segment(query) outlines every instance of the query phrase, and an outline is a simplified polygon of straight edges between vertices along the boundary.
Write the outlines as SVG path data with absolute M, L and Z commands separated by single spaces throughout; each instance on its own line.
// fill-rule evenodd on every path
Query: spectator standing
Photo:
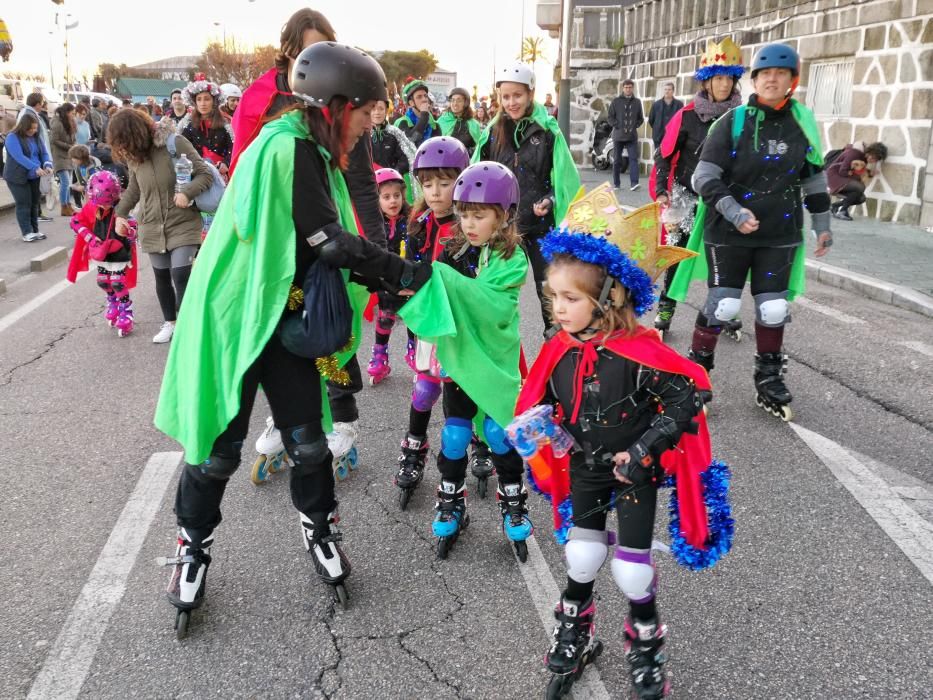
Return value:
M 75 107 L 76 131 L 75 137 L 77 145 L 87 145 L 91 138 L 91 126 L 89 120 L 89 108 L 82 102 Z
M 668 81 L 663 88 L 663 96 L 654 102 L 649 113 L 648 122 L 652 129 L 652 139 L 654 146 L 654 151 L 658 149 L 664 137 L 666 126 L 677 112 L 684 107 L 682 102 L 674 97 L 674 83 Z
M 627 154 L 631 187 L 631 191 L 635 191 L 640 187 L 639 178 L 638 129 L 644 122 L 642 103 L 634 94 L 634 82 L 630 79 L 625 79 L 622 85 L 622 94 L 611 102 L 608 111 L 608 120 L 612 126 L 611 136 L 614 148 L 613 183 L 616 189 L 620 188 L 623 152 Z
M 58 179 L 58 193 L 61 215 L 70 217 L 75 213 L 71 205 L 71 179 L 73 167 L 69 155 L 70 148 L 75 145 L 77 128 L 75 114 L 75 106 L 70 103 L 64 103 L 56 109 L 55 116 L 52 121 L 50 133 L 51 153 L 53 160 L 53 167 Z
M 7 136 L 4 147 L 6 152 L 3 175 L 14 198 L 17 222 L 20 227 L 23 242 L 31 242 L 47 238 L 38 229 L 41 196 L 39 186 L 40 177 L 50 176 L 52 172 L 52 159 L 40 135 L 40 119 L 34 112 L 23 110 L 15 127 Z

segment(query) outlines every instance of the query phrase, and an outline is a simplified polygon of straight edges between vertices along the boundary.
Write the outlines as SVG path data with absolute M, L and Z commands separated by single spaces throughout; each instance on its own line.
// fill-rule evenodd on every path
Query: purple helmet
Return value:
M 520 193 L 517 179 L 511 171 L 500 163 L 491 161 L 481 161 L 470 166 L 462 172 L 454 188 L 453 197 L 454 202 L 466 202 L 479 204 L 498 205 L 507 212 L 513 207 L 518 205 Z
M 121 186 L 119 180 L 112 172 L 105 170 L 100 170 L 92 175 L 87 182 L 87 198 L 90 203 L 96 206 L 105 206 L 110 207 L 115 205 L 119 201 L 121 194 Z
M 460 141 L 451 137 L 441 136 L 431 138 L 422 143 L 415 155 L 412 165 L 412 170 L 416 171 L 420 169 L 437 168 L 449 168 L 461 171 L 468 167 L 470 159 L 468 152 Z

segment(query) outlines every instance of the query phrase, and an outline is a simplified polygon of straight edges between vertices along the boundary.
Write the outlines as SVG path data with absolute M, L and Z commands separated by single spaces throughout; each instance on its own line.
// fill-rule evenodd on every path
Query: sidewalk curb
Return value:
M 30 260 L 30 272 L 41 272 L 46 271 L 63 263 L 68 259 L 69 253 L 68 249 L 62 246 L 56 246 L 38 256 L 34 257 Z
M 832 286 L 856 293 L 874 300 L 901 308 L 933 318 L 933 297 L 904 286 L 883 281 L 876 278 L 813 260 L 806 259 L 806 272 L 807 278 Z

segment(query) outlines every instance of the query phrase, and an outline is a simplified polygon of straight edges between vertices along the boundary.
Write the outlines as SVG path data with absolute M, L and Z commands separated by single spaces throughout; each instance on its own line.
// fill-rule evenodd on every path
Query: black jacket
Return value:
M 608 121 L 613 127 L 611 138 L 615 141 L 622 142 L 629 142 L 638 140 L 637 130 L 644 122 L 642 103 L 639 98 L 635 96 L 630 97 L 618 96 L 610 104 L 608 111 Z
M 395 135 L 389 132 L 384 125 L 379 127 L 373 127 L 371 134 L 372 158 L 374 165 L 385 168 L 393 168 L 403 175 L 409 172 L 410 166 L 408 159 Z
M 659 146 L 665 134 L 665 128 L 677 111 L 683 108 L 683 103 L 679 100 L 674 98 L 669 106 L 663 98 L 654 102 L 649 112 L 648 122 L 652 129 L 652 138 L 655 148 Z
M 758 104 L 756 96 L 752 94 L 745 115 L 745 123 L 734 149 L 732 135 L 735 110 L 731 110 L 717 120 L 709 133 L 701 154 L 701 160 L 722 168 L 721 178 L 708 181 L 698 191 L 708 206 L 704 234 L 705 242 L 751 247 L 763 247 L 799 244 L 804 223 L 800 183 L 823 170 L 805 160 L 810 144 L 793 116 L 789 105 L 777 110 Z M 739 205 L 752 211 L 760 223 L 758 231 L 748 235 L 741 234 L 715 207 L 720 200 L 731 195 Z
M 520 189 L 520 200 L 518 210 L 518 228 L 522 236 L 538 236 L 546 234 L 554 224 L 553 209 L 541 218 L 534 214 L 533 205 L 547 196 L 554 200 L 553 186 L 550 180 L 555 139 L 553 134 L 529 119 L 520 137 L 518 149 L 515 144 L 515 122 L 503 115 L 507 139 L 501 144 L 496 141 L 497 125 L 493 125 L 489 138 L 481 150 L 481 160 L 493 160 L 506 166 L 516 175 Z
M 656 190 L 658 195 L 665 193 L 669 194 L 668 189 L 671 165 L 676 156 L 676 165 L 674 174 L 675 180 L 689 191 L 695 194 L 691 180 L 692 176 L 697 164 L 710 127 L 714 121 L 702 122 L 692 108 L 684 111 L 681 117 L 681 125 L 678 134 L 675 148 L 670 158 L 663 158 L 659 152 L 654 156 L 657 169 L 656 176 Z

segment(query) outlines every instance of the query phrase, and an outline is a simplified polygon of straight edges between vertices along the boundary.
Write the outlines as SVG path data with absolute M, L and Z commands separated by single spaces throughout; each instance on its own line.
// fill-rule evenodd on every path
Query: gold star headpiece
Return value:
M 569 205 L 564 226 L 571 231 L 602 237 L 615 245 L 655 281 L 665 269 L 697 254 L 684 248 L 660 244 L 661 234 L 660 206 L 655 202 L 625 214 L 618 202 L 610 185 L 606 182 L 588 193 L 577 198 Z

